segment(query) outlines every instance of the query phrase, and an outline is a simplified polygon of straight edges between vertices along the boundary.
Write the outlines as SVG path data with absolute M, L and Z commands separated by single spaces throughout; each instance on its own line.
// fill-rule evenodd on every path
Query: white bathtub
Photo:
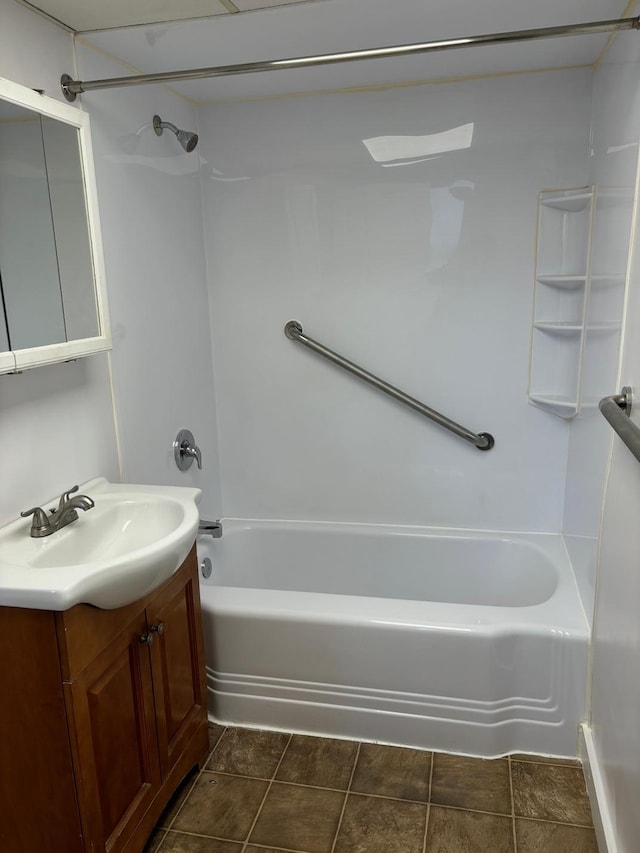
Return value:
M 222 539 L 199 538 L 199 556 L 213 560 L 213 576 L 201 580 L 210 711 L 221 722 L 314 733 L 486 756 L 525 752 L 568 756 L 577 754 L 577 726 L 584 716 L 589 630 L 561 536 L 545 534 L 506 534 L 429 528 L 224 519 Z

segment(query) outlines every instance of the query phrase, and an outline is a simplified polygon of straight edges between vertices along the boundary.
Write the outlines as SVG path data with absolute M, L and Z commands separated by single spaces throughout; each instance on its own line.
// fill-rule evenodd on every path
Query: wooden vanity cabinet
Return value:
M 181 779 L 207 756 L 208 742 L 203 648 L 195 547 L 179 570 L 166 583 L 143 600 L 111 612 L 81 605 L 60 613 L 0 607 L 2 699 L 0 705 L 0 834 L 11 853 L 33 853 L 37 850 L 57 849 L 70 853 L 138 853 Z

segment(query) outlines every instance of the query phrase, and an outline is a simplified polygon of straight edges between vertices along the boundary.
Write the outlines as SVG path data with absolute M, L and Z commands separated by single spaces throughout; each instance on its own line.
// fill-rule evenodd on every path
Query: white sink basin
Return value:
M 179 568 L 195 540 L 199 518 L 197 507 L 202 491 L 192 488 L 127 485 L 112 484 L 102 477 L 81 485 L 79 492 L 93 498 L 96 507 L 84 512 L 78 511 L 79 519 L 49 536 L 39 539 L 29 537 L 31 519 L 20 519 L 0 529 L 0 605 L 52 610 L 65 610 L 79 603 L 88 603 L 104 609 L 111 609 L 126 605 L 142 597 L 160 585 Z

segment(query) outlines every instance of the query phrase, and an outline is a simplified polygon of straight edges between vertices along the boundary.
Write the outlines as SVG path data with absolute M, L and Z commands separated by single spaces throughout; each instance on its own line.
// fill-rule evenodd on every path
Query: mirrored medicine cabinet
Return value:
M 41 365 L 78 358 L 110 348 L 104 274 L 88 114 L 0 77 L 0 373 L 17 372 Z

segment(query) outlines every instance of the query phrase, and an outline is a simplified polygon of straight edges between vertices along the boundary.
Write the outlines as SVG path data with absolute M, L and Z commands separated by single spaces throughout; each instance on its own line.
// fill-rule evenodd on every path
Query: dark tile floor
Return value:
M 203 770 L 187 779 L 157 825 L 145 853 L 411 853 L 598 853 L 581 767 L 577 763 L 524 757 L 484 760 L 403 748 L 211 725 L 210 732 L 211 753 Z

